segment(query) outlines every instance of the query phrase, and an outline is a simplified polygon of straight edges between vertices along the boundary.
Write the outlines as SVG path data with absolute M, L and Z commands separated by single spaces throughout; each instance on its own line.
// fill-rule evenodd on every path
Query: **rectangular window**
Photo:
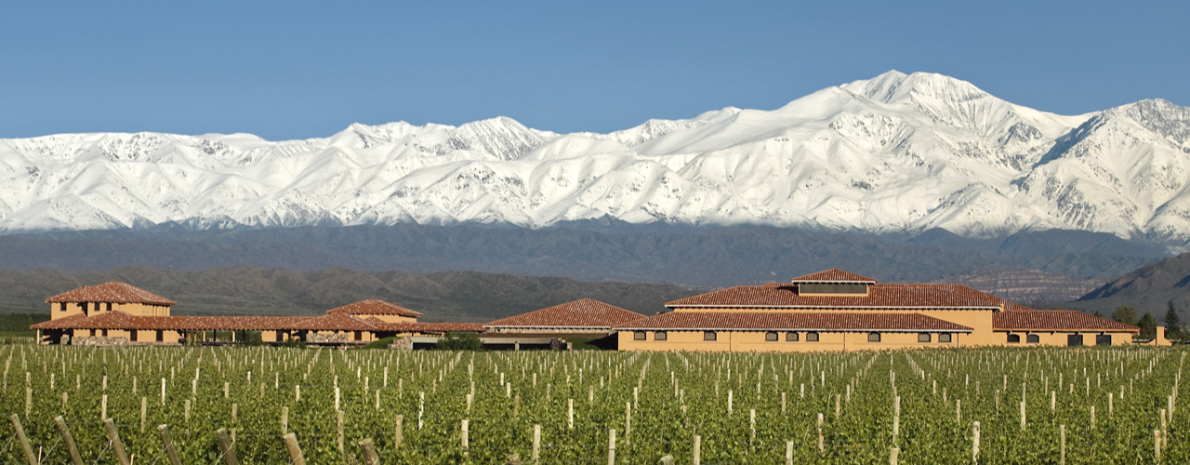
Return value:
M 1080 334 L 1072 334 L 1068 336 L 1068 343 L 1067 341 L 1068 346 L 1083 346 L 1083 336 Z
M 284 341 L 283 336 L 283 332 L 279 330 L 275 331 L 276 342 L 282 342 Z
M 67 311 L 67 304 L 64 302 L 58 304 L 61 312 L 63 312 Z
M 1035 334 L 1028 334 L 1026 337 L 1026 342 L 1030 344 L 1036 344 L 1040 342 L 1039 339 L 1039 335 Z
M 717 341 L 717 333 L 713 331 L 708 331 L 704 332 L 704 341 Z
M 786 333 L 786 341 L 789 342 L 798 342 L 799 340 L 799 333 L 797 332 L 790 332 Z
M 765 341 L 770 342 L 775 342 L 779 340 L 778 332 L 774 332 L 770 331 L 771 332 L 766 332 L 765 337 Z
M 918 340 L 918 342 L 927 343 L 932 342 L 931 334 L 929 333 L 919 333 Z
M 1011 344 L 1015 344 L 1020 343 L 1020 335 L 1014 334 L 1008 334 L 1007 337 L 1007 343 Z
M 362 332 L 360 331 L 355 331 L 354 334 L 354 340 L 357 341 L 362 341 Z
M 645 341 L 647 337 L 645 331 L 635 331 L 634 334 L 634 340 L 637 341 Z
M 103 329 L 102 332 L 102 336 L 104 337 L 108 337 L 108 331 L 107 329 Z
M 881 334 L 876 332 L 873 332 L 868 334 L 868 342 L 881 342 Z
M 819 333 L 815 332 L 808 332 L 806 335 L 806 341 L 809 342 L 818 342 L 819 340 Z
M 1096 335 L 1096 346 L 1108 346 L 1112 345 L 1111 336 L 1106 334 Z
M 948 343 L 952 342 L 952 335 L 949 333 L 940 333 L 938 337 L 938 341 L 942 343 Z
M 157 330 L 156 333 L 156 342 L 163 342 L 163 331 L 161 330 Z
M 132 342 L 137 342 L 138 340 L 138 331 L 136 330 L 130 330 L 129 333 L 130 334 L 129 339 Z
M 654 340 L 657 341 L 667 341 L 667 333 L 663 331 L 658 331 L 654 333 Z
M 113 304 L 109 302 L 110 303 L 106 303 L 106 311 L 112 311 L 112 308 Z

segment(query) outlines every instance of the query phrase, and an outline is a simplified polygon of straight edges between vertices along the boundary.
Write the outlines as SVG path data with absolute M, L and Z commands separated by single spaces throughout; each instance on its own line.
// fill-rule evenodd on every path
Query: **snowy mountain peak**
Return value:
M 681 120 L 650 119 L 635 127 L 609 133 L 558 134 L 528 127 L 509 117 L 497 117 L 455 126 L 401 122 L 372 125 L 356 123 L 327 138 L 272 142 L 247 134 L 189 136 L 151 133 L 67 134 L 0 141 L 0 231 L 131 228 L 172 222 L 197 228 L 284 227 L 300 225 L 485 222 L 540 227 L 567 221 L 613 218 L 632 223 L 663 222 L 702 225 L 749 223 L 902 233 L 941 228 L 967 236 L 997 235 L 1028 229 L 1077 229 L 1187 244 L 1190 232 L 1190 110 L 1162 100 L 1147 100 L 1088 115 L 1058 116 L 1003 101 L 962 80 L 936 74 L 890 71 L 874 78 L 825 89 L 771 111 L 724 108 Z

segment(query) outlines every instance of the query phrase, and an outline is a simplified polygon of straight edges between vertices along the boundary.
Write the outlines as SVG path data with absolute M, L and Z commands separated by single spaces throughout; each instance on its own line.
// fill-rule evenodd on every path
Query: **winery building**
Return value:
M 654 351 L 758 351 L 791 352 L 877 350 L 909 348 L 1054 345 L 1129 345 L 1139 328 L 1074 311 L 1036 311 L 959 284 L 882 284 L 871 278 L 835 269 L 793 278 L 787 283 L 773 283 L 755 286 L 737 286 L 666 303 L 668 312 L 616 326 L 619 350 Z

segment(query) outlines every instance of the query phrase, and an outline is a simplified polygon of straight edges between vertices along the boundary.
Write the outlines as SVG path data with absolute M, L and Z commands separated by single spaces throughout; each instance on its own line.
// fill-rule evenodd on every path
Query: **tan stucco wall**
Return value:
M 156 336 L 156 330 L 137 330 L 137 343 L 157 343 Z M 180 342 L 181 336 L 177 331 L 169 330 L 162 330 L 163 339 L 161 343 L 175 344 Z M 121 337 L 131 341 L 131 331 L 127 330 L 107 330 L 106 337 Z M 68 331 L 72 338 L 79 337 L 88 337 L 92 336 L 92 330 L 86 329 L 76 329 Z M 94 331 L 94 336 L 105 336 L 104 330 L 98 329 Z
M 1096 346 L 1096 336 L 1107 333 L 1112 339 L 1111 345 L 1131 345 L 1133 333 L 1119 332 L 1108 333 L 1099 331 L 1033 331 L 1029 332 L 1021 331 L 1007 331 L 995 333 L 1000 345 L 1011 347 L 1022 346 L 1067 346 L 1068 342 L 1067 337 L 1072 334 L 1083 334 L 1083 346 Z M 1007 343 L 1009 333 L 1020 336 L 1020 343 Z M 1038 336 L 1040 342 L 1031 344 L 1027 342 L 1027 334 L 1033 334 Z
M 123 304 L 117 303 L 111 303 L 112 311 L 120 311 L 135 316 L 170 316 L 170 307 L 132 303 Z M 82 303 L 65 303 L 65 311 L 62 310 L 63 303 L 51 303 L 51 320 L 53 320 L 83 314 Z M 106 303 L 87 303 L 90 310 L 88 315 L 93 316 L 108 312 Z
M 620 331 L 617 336 L 619 350 L 636 351 L 699 351 L 764 352 L 803 352 L 881 350 L 938 347 L 954 347 L 962 345 L 969 334 L 953 334 L 951 343 L 938 342 L 937 333 L 931 333 L 931 343 L 918 343 L 918 333 L 881 333 L 881 342 L 868 342 L 868 332 L 819 332 L 819 342 L 806 342 L 804 332 L 799 332 L 799 342 L 786 342 L 784 331 L 778 331 L 778 341 L 765 341 L 765 331 L 718 331 L 716 341 L 703 341 L 704 331 L 667 331 L 667 341 L 655 341 L 655 331 L 646 331 L 646 341 L 634 341 L 634 331 Z
M 757 308 L 753 309 L 731 308 L 699 308 L 691 307 L 687 308 L 675 307 L 674 312 L 756 312 L 781 313 L 817 313 L 830 312 L 863 313 L 888 313 L 919 314 L 971 328 L 972 332 L 961 337 L 961 345 L 966 347 L 979 346 L 993 346 L 1003 343 L 1003 337 L 995 334 L 993 328 L 993 310 L 916 310 L 912 309 L 902 310 L 891 309 L 887 310 L 851 310 L 809 309 L 769 309 Z

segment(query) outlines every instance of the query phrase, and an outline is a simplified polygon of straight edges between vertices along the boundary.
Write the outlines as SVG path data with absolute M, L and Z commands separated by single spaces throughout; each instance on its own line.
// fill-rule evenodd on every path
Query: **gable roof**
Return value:
M 856 310 L 871 309 L 977 309 L 1000 310 L 1008 303 L 1001 299 L 965 286 L 954 284 L 871 284 L 867 295 L 841 295 L 837 296 L 799 295 L 795 284 L 770 283 L 757 286 L 739 286 L 715 291 L 669 302 L 666 307 L 779 308 Z
M 1101 330 L 1134 332 L 1138 333 L 1140 328 L 1112 320 L 1072 310 L 1034 310 L 1030 311 L 1018 311 L 1000 312 L 993 315 L 993 329 L 998 330 L 1088 330 L 1092 331 Z
M 376 299 L 369 299 L 335 308 L 327 311 L 327 315 L 337 314 L 360 315 L 392 315 L 416 318 L 423 316 L 422 313 L 388 302 Z
M 926 331 L 949 332 L 971 332 L 972 328 L 916 313 L 834 312 L 808 313 L 802 312 L 669 312 L 617 326 L 617 330 L 717 330 L 772 331 L 788 330 L 917 332 Z
M 877 284 L 877 281 L 871 278 L 839 269 L 832 268 L 827 270 L 817 272 L 797 277 L 791 279 L 791 283 L 856 283 Z
M 76 302 L 133 303 L 170 306 L 176 305 L 176 302 L 157 295 L 123 282 L 114 281 L 96 285 L 82 287 L 47 298 L 46 302 L 54 303 L 63 302 L 72 303 Z
M 486 324 L 487 327 L 548 327 L 557 328 L 561 327 L 606 328 L 646 317 L 638 313 L 591 299 L 578 300 L 494 321 Z

